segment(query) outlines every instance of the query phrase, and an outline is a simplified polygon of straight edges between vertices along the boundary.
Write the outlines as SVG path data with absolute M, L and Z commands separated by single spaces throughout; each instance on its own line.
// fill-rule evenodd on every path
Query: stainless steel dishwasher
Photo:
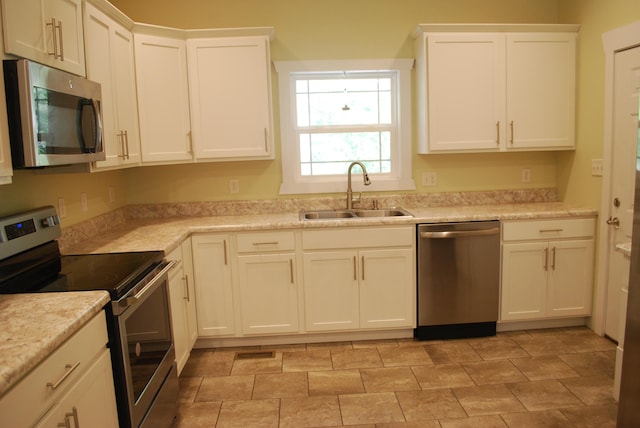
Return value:
M 499 304 L 500 258 L 500 221 L 479 221 L 475 222 L 424 224 L 417 225 L 418 243 L 417 279 L 418 323 L 413 335 L 419 339 L 441 339 L 488 336 L 495 335 Z

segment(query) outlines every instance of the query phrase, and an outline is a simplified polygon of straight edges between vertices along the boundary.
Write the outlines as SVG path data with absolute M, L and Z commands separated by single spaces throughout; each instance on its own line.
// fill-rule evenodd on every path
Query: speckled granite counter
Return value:
M 0 397 L 14 385 L 99 312 L 110 299 L 106 291 L 89 291 L 87 292 L 43 293 L 7 295 L 0 295 Z
M 129 220 L 110 230 L 78 243 L 61 246 L 65 254 L 131 251 L 160 250 L 168 252 L 174 249 L 191 233 L 252 231 L 275 229 L 299 229 L 353 226 L 390 225 L 441 222 L 458 222 L 462 221 L 532 219 L 569 217 L 592 216 L 598 214 L 596 209 L 576 207 L 557 202 L 464 206 L 457 207 L 453 206 L 426 208 L 418 208 L 404 207 L 415 216 L 404 217 L 315 220 L 299 220 L 299 213 L 247 215 L 230 215 L 191 217 L 149 218 Z

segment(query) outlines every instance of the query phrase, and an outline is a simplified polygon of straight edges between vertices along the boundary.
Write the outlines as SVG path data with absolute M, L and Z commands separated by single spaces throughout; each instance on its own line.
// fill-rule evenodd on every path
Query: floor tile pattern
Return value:
M 180 378 L 180 407 L 173 428 L 226 427 L 260 427 L 287 428 L 355 426 L 360 428 L 463 427 L 615 427 L 617 405 L 612 396 L 615 355 L 615 344 L 585 328 L 561 328 L 500 333 L 496 337 L 442 341 L 417 341 L 409 339 L 331 343 L 234 349 L 193 350 Z M 235 359 L 236 352 L 275 351 L 271 358 Z

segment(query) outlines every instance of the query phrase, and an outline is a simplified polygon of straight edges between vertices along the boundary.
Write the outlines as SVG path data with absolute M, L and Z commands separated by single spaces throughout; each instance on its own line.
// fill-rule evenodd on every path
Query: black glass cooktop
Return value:
M 102 290 L 108 291 L 113 299 L 117 299 L 121 296 L 148 272 L 162 262 L 165 254 L 161 251 L 133 252 L 69 255 L 59 255 L 55 241 L 30 251 L 0 262 L 0 293 L 15 293 Z

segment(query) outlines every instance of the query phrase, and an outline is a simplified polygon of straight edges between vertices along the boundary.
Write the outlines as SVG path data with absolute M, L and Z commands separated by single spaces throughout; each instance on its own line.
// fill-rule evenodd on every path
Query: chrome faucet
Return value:
M 353 197 L 352 187 L 351 180 L 351 175 L 352 169 L 355 165 L 359 165 L 361 167 L 363 175 L 365 185 L 370 185 L 371 183 L 370 179 L 369 179 L 367 171 L 363 163 L 357 161 L 351 163 L 348 168 L 348 174 L 347 172 L 348 177 L 347 190 L 347 209 L 352 209 L 354 200 Z M 354 202 L 360 202 L 360 195 L 356 201 Z

